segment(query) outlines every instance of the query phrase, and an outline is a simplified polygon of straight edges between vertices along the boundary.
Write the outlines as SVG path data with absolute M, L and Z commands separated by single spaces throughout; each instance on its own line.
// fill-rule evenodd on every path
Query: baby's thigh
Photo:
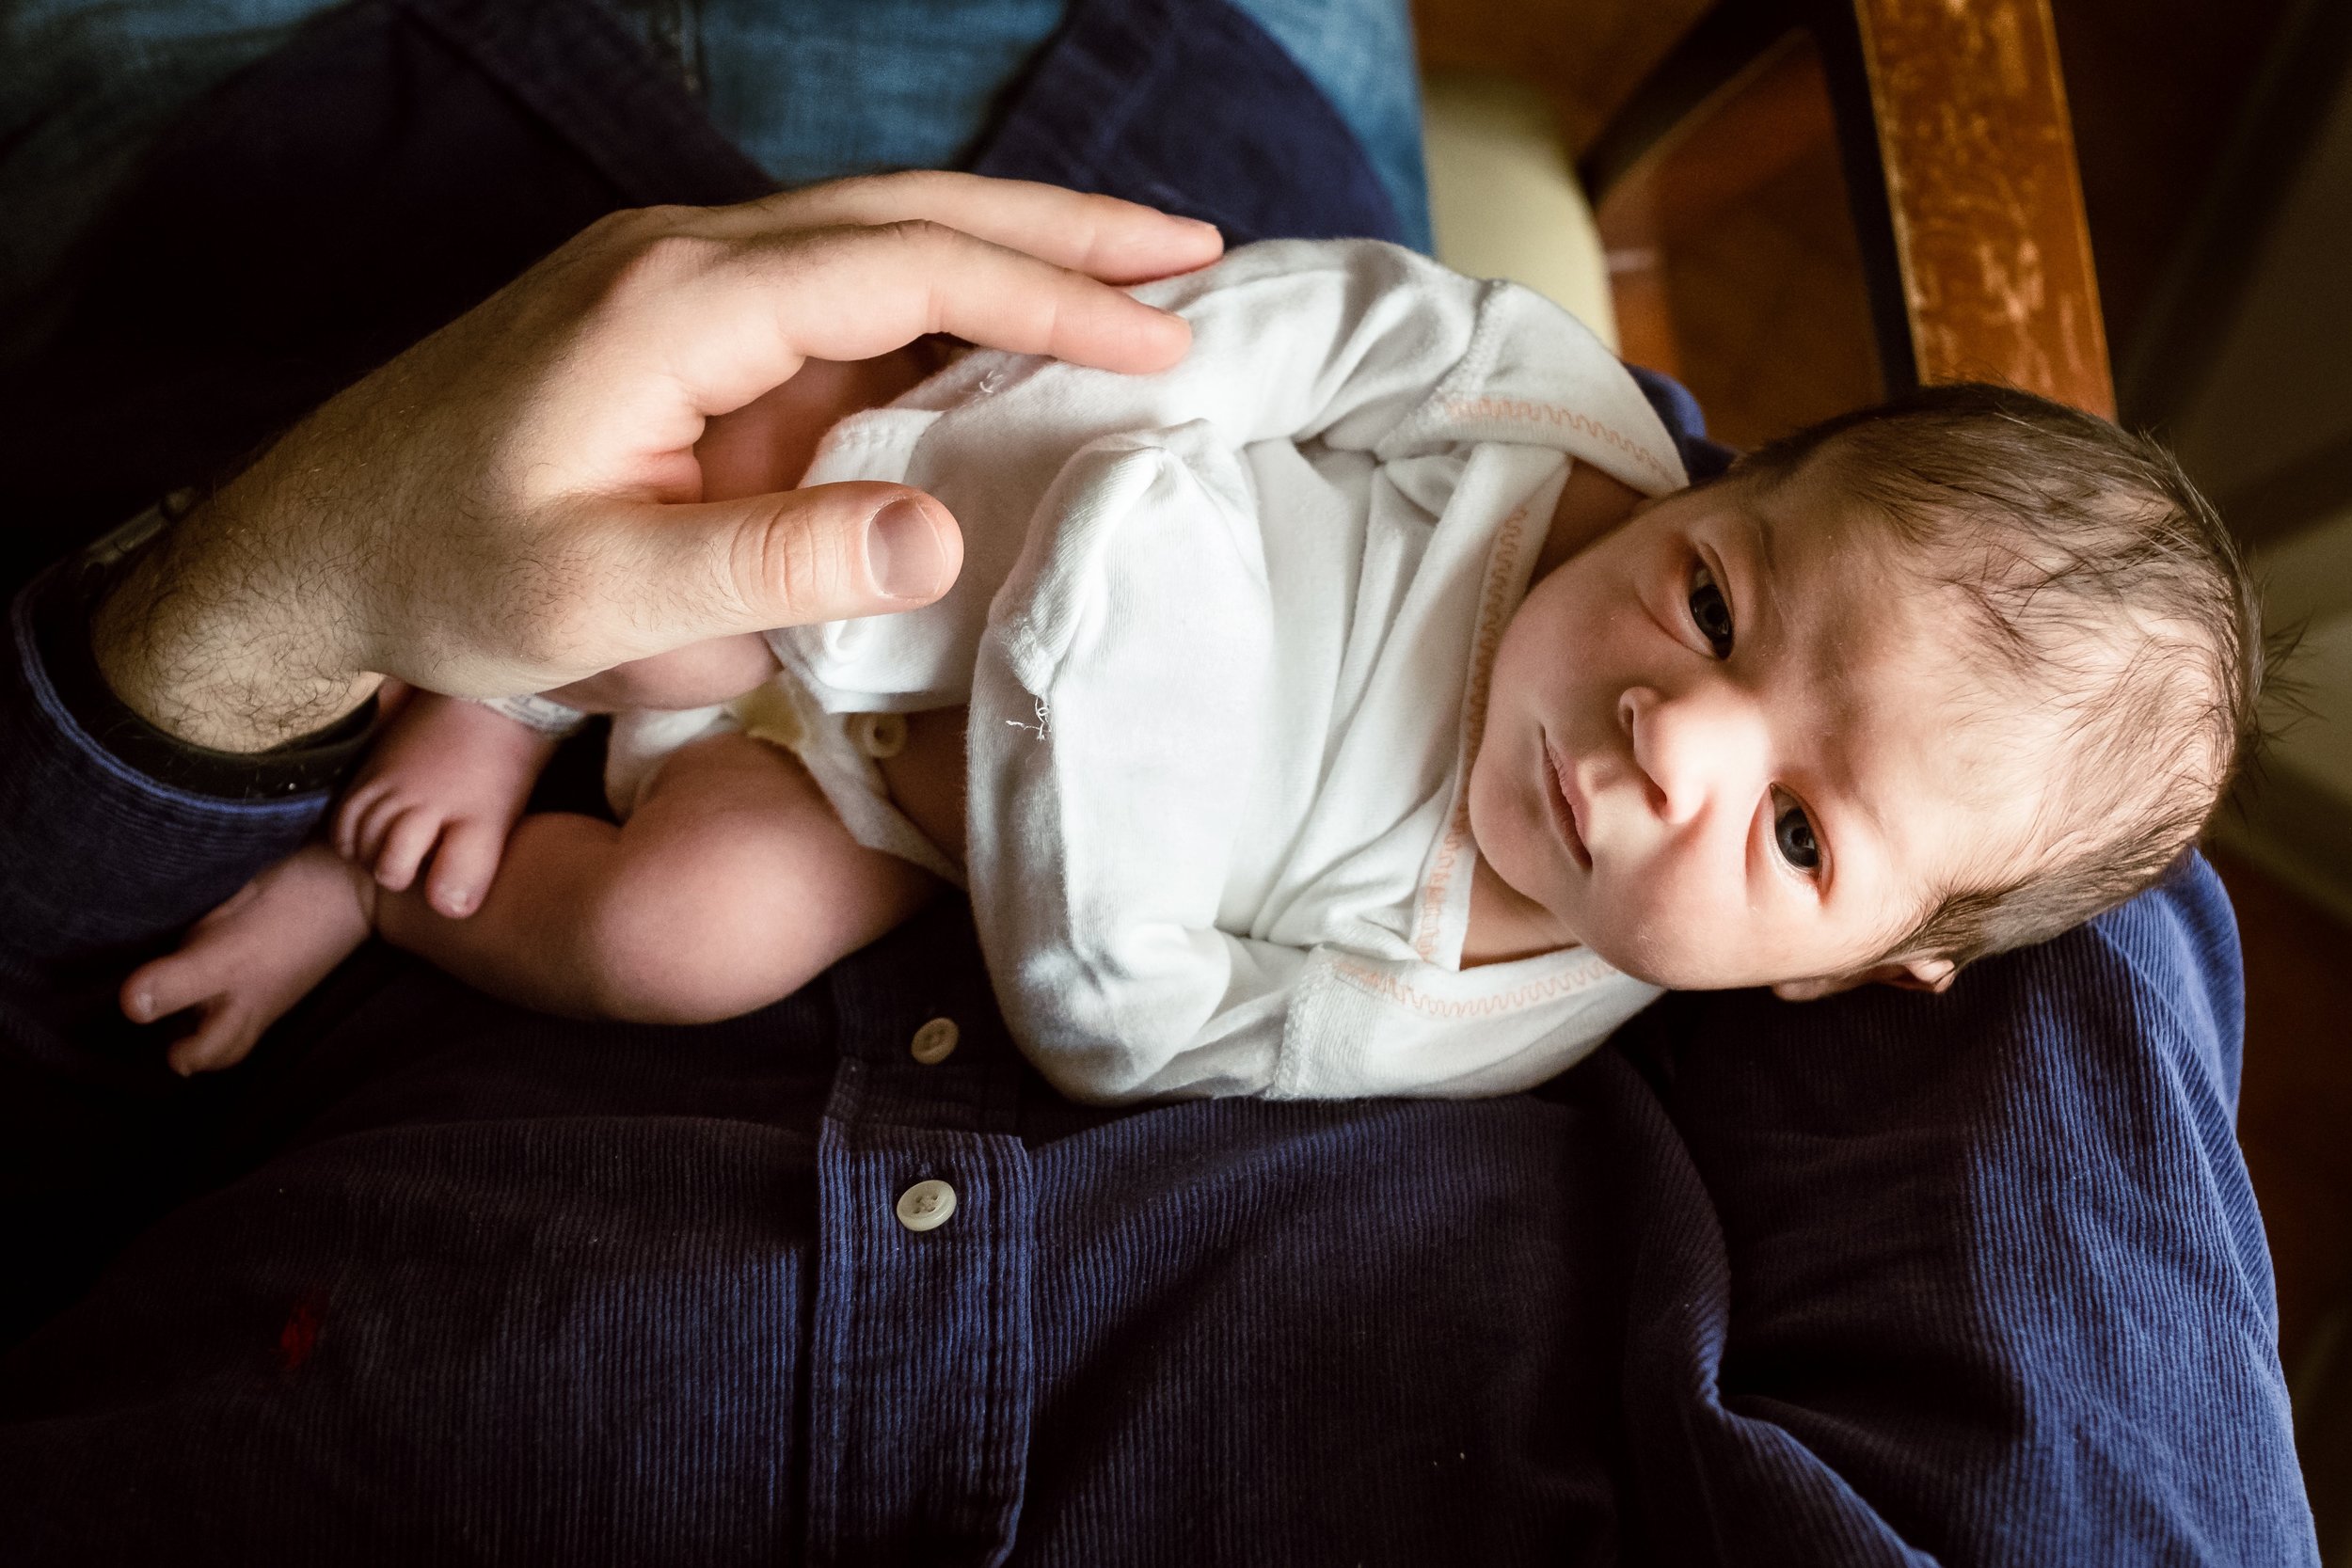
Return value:
M 940 886 L 931 877 L 898 858 L 856 844 L 801 764 L 786 751 L 739 734 L 724 734 L 685 746 L 663 763 L 623 830 L 591 924 L 596 961 L 613 990 L 612 1011 L 650 1021 L 691 1022 L 733 1016 L 778 999 L 912 915 Z

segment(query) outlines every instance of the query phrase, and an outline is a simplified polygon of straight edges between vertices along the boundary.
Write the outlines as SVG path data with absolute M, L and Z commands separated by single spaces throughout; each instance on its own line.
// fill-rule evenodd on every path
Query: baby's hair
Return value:
M 1742 457 L 1731 475 L 1774 484 L 1812 461 L 1832 465 L 1839 488 L 1886 522 L 1933 582 L 1957 590 L 1983 625 L 1970 645 L 2060 719 L 2068 745 L 2043 792 L 2033 852 L 1993 882 L 1947 889 L 1887 954 L 1890 958 L 1942 957 L 1960 962 L 2042 941 L 2119 904 L 2158 880 L 2201 833 L 2256 743 L 2264 653 L 2257 596 L 2233 538 L 2163 447 L 2096 417 L 2023 391 L 1983 384 L 1936 386 L 1810 427 Z

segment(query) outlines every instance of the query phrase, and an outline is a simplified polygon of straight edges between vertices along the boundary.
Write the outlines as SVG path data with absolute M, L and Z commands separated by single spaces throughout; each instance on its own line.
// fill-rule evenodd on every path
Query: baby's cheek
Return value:
M 1636 875 L 1613 881 L 1605 879 L 1596 888 L 1580 922 L 1589 947 L 1613 966 L 1646 982 L 1676 990 L 1710 989 L 1740 982 L 1740 945 L 1736 936 L 1681 899 L 1664 877 Z
M 1484 749 L 1471 769 L 1467 794 L 1470 835 L 1476 853 L 1502 880 L 1522 895 L 1541 900 L 1549 890 L 1543 883 L 1542 847 L 1537 838 L 1547 826 L 1536 815 L 1539 806 L 1522 791 L 1513 789 L 1509 769 L 1493 761 L 1492 752 Z

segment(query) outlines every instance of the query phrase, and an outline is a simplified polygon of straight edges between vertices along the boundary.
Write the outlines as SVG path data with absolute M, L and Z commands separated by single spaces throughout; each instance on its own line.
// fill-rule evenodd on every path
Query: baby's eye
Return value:
M 1728 658 L 1733 648 L 1733 622 L 1729 605 L 1706 564 L 1700 564 L 1695 569 L 1688 603 L 1695 626 L 1710 645 L 1717 658 Z
M 1783 797 L 1778 800 L 1774 827 L 1775 845 L 1782 858 L 1791 866 L 1808 872 L 1818 870 L 1820 863 L 1820 849 L 1809 819 L 1804 808 L 1791 800 Z

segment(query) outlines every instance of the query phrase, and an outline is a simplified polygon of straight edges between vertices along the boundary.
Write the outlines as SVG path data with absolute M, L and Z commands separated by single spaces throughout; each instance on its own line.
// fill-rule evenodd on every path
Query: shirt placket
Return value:
M 1030 1300 L 1035 1241 L 1031 1162 L 1014 1129 L 1016 1062 L 974 955 L 972 962 L 938 968 L 929 988 L 876 964 L 847 964 L 834 983 L 843 1022 L 843 1056 L 818 1139 L 818 1253 L 810 1354 L 808 1555 L 811 1563 L 995 1564 L 1009 1552 L 1022 1500 L 1034 1380 Z

